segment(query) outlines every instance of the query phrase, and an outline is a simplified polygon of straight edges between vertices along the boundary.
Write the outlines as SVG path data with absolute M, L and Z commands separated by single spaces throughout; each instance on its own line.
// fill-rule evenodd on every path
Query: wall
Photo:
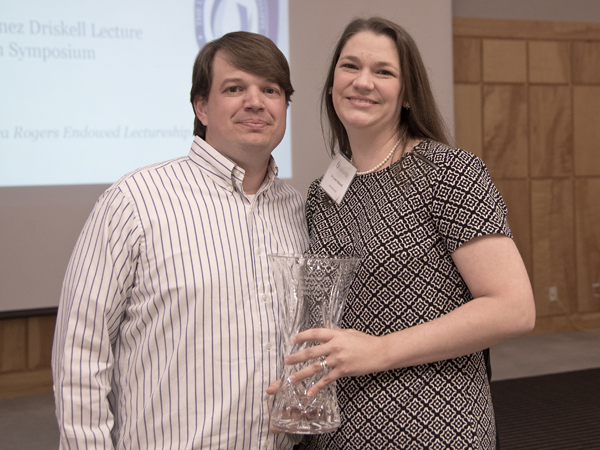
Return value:
M 8 319 L 0 320 L 0 398 L 5 398 L 46 393 L 52 392 L 52 379 L 50 371 L 50 362 L 53 334 L 56 321 L 56 315 Z
M 600 25 L 569 22 L 540 22 L 482 19 L 454 18 L 454 70 L 457 144 L 479 155 L 485 162 L 509 209 L 509 222 L 533 283 L 537 312 L 536 333 L 545 333 L 600 328 L 600 202 L 600 159 L 597 154 L 600 134 Z

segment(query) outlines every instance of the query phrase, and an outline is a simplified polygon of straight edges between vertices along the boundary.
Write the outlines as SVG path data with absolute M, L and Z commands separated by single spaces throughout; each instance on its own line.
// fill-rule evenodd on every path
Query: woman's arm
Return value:
M 335 379 L 346 376 L 356 376 L 376 372 L 418 365 L 458 357 L 485 349 L 511 338 L 531 331 L 535 323 L 535 308 L 531 286 L 521 257 L 513 241 L 504 235 L 495 234 L 475 238 L 458 248 L 452 255 L 455 264 L 473 296 L 473 300 L 435 320 L 380 337 L 375 337 L 352 330 L 340 330 L 318 329 L 304 331 L 294 338 L 294 342 L 317 341 L 323 343 L 286 357 L 286 364 L 295 364 L 324 356 L 331 370 L 309 392 L 312 396 Z M 294 374 L 293 381 L 301 380 L 321 370 L 318 362 Z

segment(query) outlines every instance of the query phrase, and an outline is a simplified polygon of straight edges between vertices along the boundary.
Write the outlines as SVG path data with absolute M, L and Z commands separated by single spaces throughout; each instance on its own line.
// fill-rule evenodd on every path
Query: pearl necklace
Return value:
M 388 161 L 393 154 L 399 144 L 401 140 L 400 138 L 393 147 L 389 153 L 384 160 L 379 163 L 378 165 L 371 169 L 367 171 L 361 172 L 356 172 L 356 175 L 363 175 L 371 173 L 376 171 L 377 170 L 384 164 Z M 353 163 L 353 156 L 351 156 L 351 158 L 350 162 Z

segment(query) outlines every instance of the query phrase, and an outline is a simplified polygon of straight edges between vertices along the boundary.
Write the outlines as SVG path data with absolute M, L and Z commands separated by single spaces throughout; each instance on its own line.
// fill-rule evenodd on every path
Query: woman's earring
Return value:
M 403 106 L 404 108 L 408 110 L 410 109 L 410 105 L 408 102 L 404 105 Z
M 328 92 L 329 95 L 333 94 L 332 93 L 332 87 L 329 87 L 327 92 Z

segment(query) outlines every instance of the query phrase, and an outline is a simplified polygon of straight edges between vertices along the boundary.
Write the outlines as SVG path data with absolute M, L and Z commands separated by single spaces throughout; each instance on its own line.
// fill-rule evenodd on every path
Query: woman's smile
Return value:
M 349 97 L 348 100 L 354 103 L 366 105 L 379 104 L 376 101 L 364 98 L 356 97 Z

